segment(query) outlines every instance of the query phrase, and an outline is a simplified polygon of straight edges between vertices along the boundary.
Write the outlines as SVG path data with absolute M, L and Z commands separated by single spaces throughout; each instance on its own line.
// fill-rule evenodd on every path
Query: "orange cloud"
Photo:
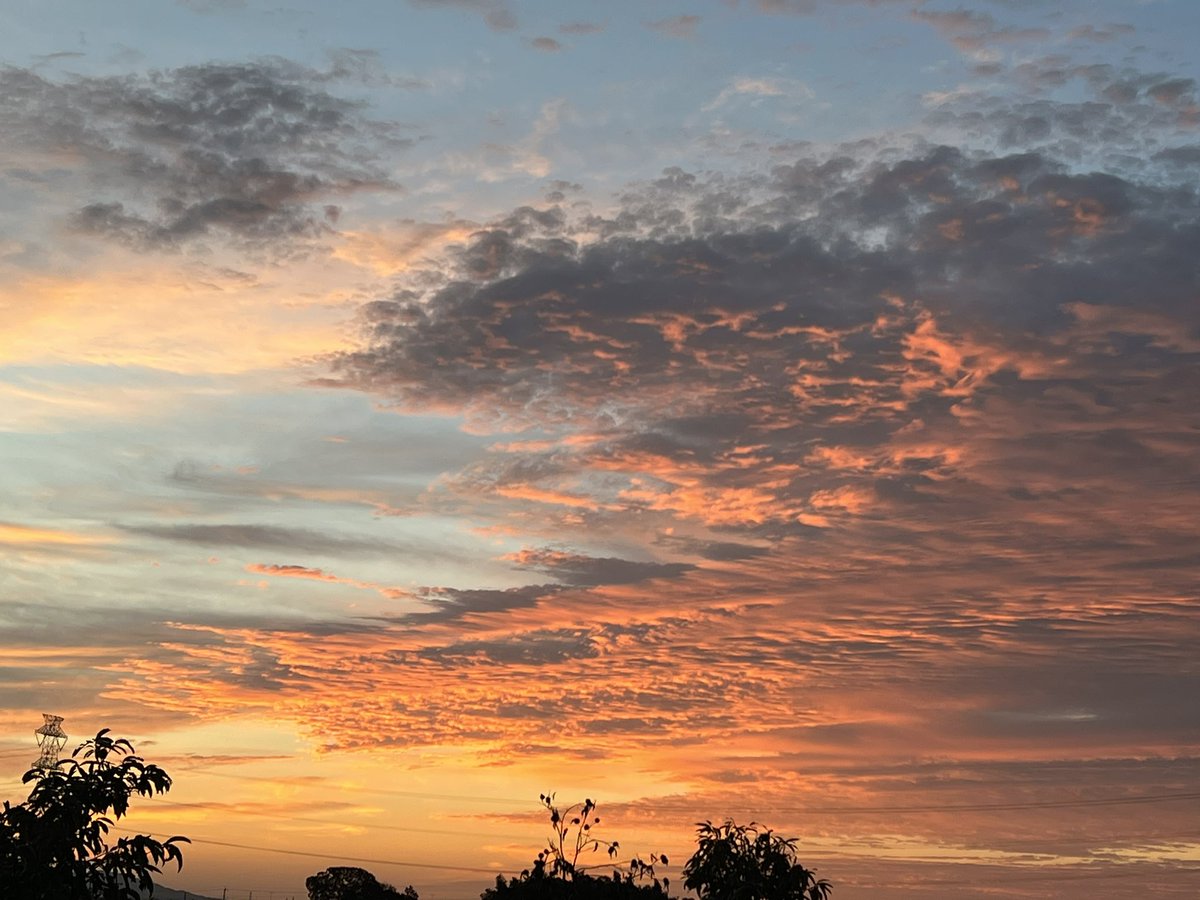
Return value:
M 280 578 L 290 578 L 350 586 L 358 589 L 371 590 L 391 599 L 409 596 L 409 592 L 371 582 L 337 576 L 321 569 L 289 564 L 256 564 L 248 564 L 245 571 Z
M 335 583 L 347 583 L 358 584 L 320 570 L 296 565 L 258 564 L 250 564 L 245 569 L 250 572 L 278 577 L 297 578 Z
M 0 522 L 0 544 L 15 546 L 89 546 L 110 543 L 112 539 L 108 536 L 42 527 Z

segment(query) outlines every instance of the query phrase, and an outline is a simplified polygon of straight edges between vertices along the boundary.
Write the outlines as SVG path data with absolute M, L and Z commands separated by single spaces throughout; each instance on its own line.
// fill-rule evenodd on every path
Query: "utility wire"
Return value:
M 343 855 L 258 846 L 189 836 L 192 843 L 213 845 L 231 848 L 329 860 L 432 869 L 436 870 L 464 872 L 475 874 L 496 875 L 494 869 L 446 864 L 425 863 L 407 860 L 353 857 Z M 114 829 L 128 834 L 141 833 L 160 838 L 166 833 L 136 832 L 127 829 Z

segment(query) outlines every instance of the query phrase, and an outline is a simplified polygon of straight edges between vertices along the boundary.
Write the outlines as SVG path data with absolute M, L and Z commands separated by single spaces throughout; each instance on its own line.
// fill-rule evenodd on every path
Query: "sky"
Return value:
M 548 831 L 537 796 L 597 800 L 607 835 L 629 853 L 667 852 L 676 886 L 699 820 L 756 820 L 790 837 L 839 898 L 1194 898 L 1200 891 L 1200 614 L 1200 194 L 1200 5 L 1188 0 L 558 0 L 177 0 L 9 0 L 0 16 L 0 797 L 18 801 L 42 712 L 63 715 L 70 746 L 108 726 L 176 779 L 169 796 L 136 804 L 124 827 L 194 839 L 169 886 L 228 898 L 304 896 L 303 878 L 333 864 L 359 865 L 430 900 L 462 900 L 529 864 Z

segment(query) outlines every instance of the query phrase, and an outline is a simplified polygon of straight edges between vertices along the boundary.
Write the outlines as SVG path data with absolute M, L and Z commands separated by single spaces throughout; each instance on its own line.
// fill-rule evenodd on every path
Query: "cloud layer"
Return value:
M 924 2 L 764 0 L 590 18 L 490 0 L 416 0 L 392 5 L 404 46 L 363 51 L 381 38 L 314 3 L 300 20 L 238 3 L 189 3 L 169 9 L 197 29 L 289 22 L 327 67 L 272 57 L 119 70 L 119 60 L 54 52 L 0 71 L 0 272 L 16 274 L 2 299 L 0 484 L 6 603 L 0 611 L 5 722 L 48 707 L 115 726 L 171 730 L 199 758 L 281 757 L 343 791 L 371 765 L 441 788 L 486 829 L 509 823 L 526 788 L 611 791 L 613 812 L 653 833 L 683 836 L 699 818 L 758 818 L 806 839 L 806 861 L 825 860 L 848 896 L 1043 896 L 1063 881 L 1108 878 L 1153 896 L 1187 896 L 1199 741 L 1196 595 L 1200 397 L 1200 151 L 1195 73 L 1136 49 L 1148 33 L 1077 8 L 1056 15 L 1018 1 L 936 10 Z M 302 801 L 275 797 L 220 806 L 283 815 Z M 380 823 L 382 802 L 338 807 L 346 819 Z M 526 853 L 496 840 L 486 864 Z M 413 814 L 448 831 L 442 806 Z M 483 814 L 469 792 L 501 805 Z

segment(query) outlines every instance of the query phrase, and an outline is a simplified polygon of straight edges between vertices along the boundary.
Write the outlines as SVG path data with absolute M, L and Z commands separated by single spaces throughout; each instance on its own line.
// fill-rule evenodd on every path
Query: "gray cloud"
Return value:
M 1014 67 L 1013 71 L 1024 87 L 1045 93 L 1076 81 L 1080 82 L 1100 104 L 1072 104 L 1059 101 L 1042 107 L 1044 117 L 1066 123 L 1074 119 L 1095 131 L 1100 128 L 1118 131 L 1136 120 L 1163 130 L 1173 124 L 1187 126 L 1193 123 L 1196 85 L 1194 79 L 1104 64 L 1080 63 L 1065 55 L 1051 55 L 1033 58 Z M 1120 147 L 1131 140 L 1142 140 L 1148 135 L 1129 133 L 1114 143 Z M 999 112 L 1006 107 L 990 102 Z
M 396 189 L 371 160 L 379 147 L 403 145 L 404 140 L 384 125 L 366 119 L 358 106 L 312 86 L 323 77 L 346 77 L 353 72 L 343 61 L 324 74 L 280 61 L 232 65 L 210 64 L 152 73 L 144 77 L 77 77 L 55 82 L 27 70 L 8 68 L 0 71 L 0 109 L 9 125 L 1 141 L 55 158 L 69 152 L 87 179 L 94 200 L 76 211 L 72 224 L 82 231 L 138 247 L 176 247 L 207 236 L 231 236 L 261 247 L 309 239 L 328 231 L 336 219 L 336 201 L 353 191 Z
M 527 585 L 508 589 L 461 589 L 446 587 L 431 587 L 414 594 L 415 598 L 432 607 L 428 611 L 414 612 L 401 619 L 406 624 L 432 623 L 452 621 L 473 615 L 502 612 L 537 606 L 539 602 L 552 596 L 562 589 L 560 585 Z
M 646 27 L 650 29 L 674 38 L 691 39 L 695 37 L 697 27 L 701 21 L 701 17 L 697 15 L 679 15 L 677 16 L 646 22 Z
M 560 32 L 564 34 L 577 35 L 588 35 L 602 33 L 605 29 L 605 25 L 597 23 L 582 21 L 565 23 L 559 27 Z
M 543 573 L 573 586 L 591 586 L 632 583 L 657 578 L 676 578 L 695 567 L 688 564 L 630 560 L 608 557 L 603 558 L 545 548 L 523 551 L 509 557 L 521 568 Z
M 941 33 L 962 52 L 973 55 L 986 54 L 998 46 L 1044 40 L 1051 35 L 1045 28 L 1016 28 L 999 25 L 990 14 L 961 9 L 950 11 L 932 11 L 918 8 L 911 13 L 916 19 L 928 23 Z
M 656 544 L 670 549 L 675 552 L 697 556 L 711 561 L 726 562 L 751 559 L 762 556 L 770 552 L 770 547 L 727 541 L 713 541 L 667 535 L 662 535 L 656 539 Z
M 333 535 L 304 529 L 255 524 L 180 524 L 176 525 L 119 525 L 121 529 L 129 533 L 159 539 L 211 547 L 222 546 L 257 549 L 285 550 L 317 554 L 376 554 L 394 552 L 398 548 L 393 544 L 376 539 Z
M 411 657 L 426 659 L 451 668 L 472 657 L 485 656 L 489 662 L 501 665 L 511 664 L 554 665 L 596 657 L 599 652 L 599 647 L 594 637 L 586 631 L 561 629 L 526 632 L 518 636 L 460 641 L 445 645 L 425 647 L 414 653 L 395 654 L 393 658 L 400 663 Z M 518 716 L 516 709 L 510 705 L 503 715 Z M 544 713 L 550 711 L 543 706 L 540 711 Z
M 176 0 L 176 4 L 201 14 L 214 14 L 241 10 L 246 8 L 246 0 Z
M 1120 23 L 1112 23 L 1104 25 L 1098 27 L 1089 23 L 1072 29 L 1068 35 L 1072 40 L 1087 41 L 1098 43 L 1107 43 L 1115 40 L 1122 36 L 1136 33 L 1136 29 L 1131 25 Z

